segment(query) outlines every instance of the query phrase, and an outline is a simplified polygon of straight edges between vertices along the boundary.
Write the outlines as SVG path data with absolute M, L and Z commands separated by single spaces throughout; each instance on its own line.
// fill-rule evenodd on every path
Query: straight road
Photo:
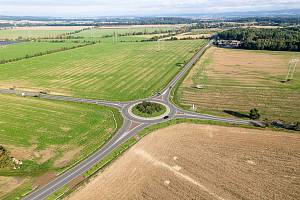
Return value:
M 145 128 L 151 125 L 163 122 L 168 120 L 182 118 L 187 118 L 198 119 L 240 124 L 247 124 L 254 125 L 255 122 L 247 120 L 241 120 L 224 118 L 196 113 L 183 110 L 172 104 L 169 99 L 171 89 L 187 72 L 200 58 L 207 49 L 212 45 L 210 41 L 206 46 L 202 47 L 190 60 L 182 69 L 167 85 L 160 93 L 160 95 L 156 95 L 152 97 L 148 98 L 148 100 L 160 103 L 166 106 L 168 111 L 168 119 L 163 118 L 144 119 L 138 118 L 131 113 L 130 109 L 135 103 L 143 101 L 141 100 L 126 102 L 113 102 L 98 100 L 86 99 L 55 95 L 43 94 L 37 92 L 33 92 L 10 90 L 0 89 L 0 93 L 9 94 L 13 94 L 29 96 L 34 97 L 53 100 L 76 102 L 93 104 L 113 107 L 119 110 L 124 119 L 123 125 L 112 138 L 109 142 L 104 145 L 103 147 L 75 166 L 59 176 L 55 179 L 44 186 L 35 190 L 22 199 L 27 200 L 37 200 L 44 199 L 74 179 L 83 174 L 119 146 L 133 136 Z M 135 126 L 131 127 L 133 123 Z

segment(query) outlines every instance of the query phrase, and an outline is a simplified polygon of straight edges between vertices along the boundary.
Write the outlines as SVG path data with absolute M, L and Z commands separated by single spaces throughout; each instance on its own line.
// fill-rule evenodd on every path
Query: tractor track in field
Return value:
M 154 96 L 148 98 L 145 100 L 160 103 L 167 107 L 168 112 L 167 117 L 163 116 L 160 118 L 140 118 L 132 114 L 131 110 L 132 106 L 144 100 L 139 100 L 127 102 L 114 102 L 98 100 L 79 98 L 57 95 L 43 94 L 36 92 L 32 92 L 12 90 L 0 89 L 0 93 L 5 94 L 14 94 L 39 98 L 44 99 L 84 103 L 93 104 L 112 107 L 118 109 L 121 113 L 124 119 L 122 127 L 117 132 L 105 145 L 87 158 L 57 177 L 55 179 L 44 186 L 36 189 L 23 198 L 25 200 L 38 200 L 47 198 L 50 195 L 83 174 L 100 161 L 116 148 L 130 138 L 137 135 L 138 132 L 151 125 L 174 119 L 181 119 L 185 118 L 192 119 L 210 120 L 229 123 L 253 125 L 259 125 L 259 122 L 248 120 L 241 120 L 225 118 L 209 115 L 201 114 L 189 111 L 186 111 L 173 104 L 169 99 L 172 88 L 189 70 L 200 58 L 207 49 L 212 45 L 210 41 L 206 46 L 202 47 L 189 61 L 183 68 L 167 85 L 161 92 Z

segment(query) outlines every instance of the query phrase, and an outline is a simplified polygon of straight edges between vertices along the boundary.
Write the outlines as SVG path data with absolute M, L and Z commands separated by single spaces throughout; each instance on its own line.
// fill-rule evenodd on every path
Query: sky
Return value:
M 300 0 L 0 0 L 0 15 L 29 16 L 46 16 L 69 17 L 86 17 L 109 16 L 138 16 L 161 15 L 173 15 L 193 13 L 193 14 L 214 13 L 219 12 L 252 11 L 274 10 L 285 9 L 300 8 Z

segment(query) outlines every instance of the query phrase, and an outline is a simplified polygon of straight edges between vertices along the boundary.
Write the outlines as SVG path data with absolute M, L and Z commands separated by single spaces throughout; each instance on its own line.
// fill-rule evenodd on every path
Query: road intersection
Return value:
M 1 89 L 0 93 L 9 94 L 22 94 L 26 96 L 36 97 L 44 99 L 67 101 L 93 104 L 113 107 L 119 110 L 124 119 L 122 127 L 117 132 L 104 146 L 82 161 L 75 166 L 59 176 L 55 179 L 44 186 L 33 191 L 23 198 L 25 200 L 37 200 L 44 199 L 76 178 L 83 174 L 100 161 L 107 155 L 120 145 L 132 137 L 145 128 L 154 124 L 162 123 L 162 122 L 174 119 L 195 119 L 210 120 L 229 123 L 255 125 L 257 122 L 249 120 L 243 120 L 231 119 L 201 114 L 189 111 L 186 111 L 178 107 L 171 102 L 169 97 L 172 89 L 175 85 L 199 59 L 204 52 L 212 45 L 209 42 L 205 47 L 201 48 L 183 68 L 167 85 L 160 93 L 146 99 L 127 102 L 113 102 L 98 100 L 78 98 L 58 95 L 43 94 L 36 92 L 32 92 Z M 163 116 L 152 118 L 141 118 L 132 114 L 131 110 L 134 105 L 144 100 L 151 101 L 163 104 L 167 109 L 167 113 L 164 114 L 169 117 L 165 118 Z

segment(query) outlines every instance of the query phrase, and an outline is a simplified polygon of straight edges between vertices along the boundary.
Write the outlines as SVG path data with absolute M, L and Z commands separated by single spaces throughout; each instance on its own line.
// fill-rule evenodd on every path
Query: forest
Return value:
M 218 39 L 227 40 L 237 40 L 241 42 L 240 47 L 245 49 L 268 50 L 274 50 L 281 51 L 285 50 L 292 51 L 300 51 L 300 27 L 290 27 L 288 28 L 275 28 L 271 29 L 255 28 L 241 28 L 233 29 L 222 32 L 218 34 Z

